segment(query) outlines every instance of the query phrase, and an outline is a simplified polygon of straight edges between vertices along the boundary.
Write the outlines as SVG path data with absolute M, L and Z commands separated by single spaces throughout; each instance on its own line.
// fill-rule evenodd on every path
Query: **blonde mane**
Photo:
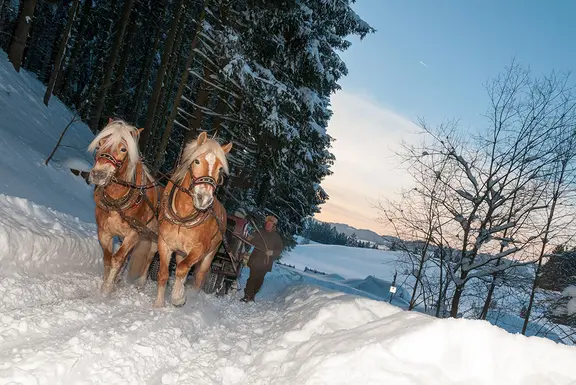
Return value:
M 140 158 L 138 143 L 139 134 L 138 129 L 122 120 L 114 120 L 104 127 L 100 132 L 93 140 L 88 147 L 88 152 L 94 152 L 102 139 L 106 139 L 102 147 L 116 147 L 122 142 L 126 144 L 128 162 L 126 176 L 127 182 L 134 183 L 136 178 L 136 168 Z M 147 167 L 142 162 L 141 164 L 144 174 L 145 181 L 154 181 Z
M 173 177 L 176 182 L 180 182 L 184 178 L 192 163 L 196 159 L 200 156 L 206 153 L 213 153 L 221 163 L 225 174 L 229 174 L 229 168 L 226 154 L 222 149 L 220 144 L 215 139 L 206 139 L 208 140 L 199 147 L 195 138 L 186 145 L 183 151 L 180 164 L 174 174 Z

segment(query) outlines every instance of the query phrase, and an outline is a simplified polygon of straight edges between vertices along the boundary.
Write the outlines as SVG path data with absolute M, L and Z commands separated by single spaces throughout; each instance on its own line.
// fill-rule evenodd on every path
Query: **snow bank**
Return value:
M 36 204 L 22 198 L 9 197 L 0 193 L 0 264 L 4 270 L 33 272 L 61 271 L 78 270 L 82 271 L 100 268 L 102 252 L 96 234 L 96 225 L 83 222 L 76 218 Z
M 48 166 L 44 164 L 63 130 L 73 117 L 73 113 L 55 97 L 50 98 L 49 106 L 45 106 L 42 102 L 46 87 L 30 73 L 23 69 L 17 74 L 7 59 L 5 52 L 0 50 L 0 126 L 0 193 L 28 199 L 34 202 L 77 217 L 86 222 L 94 220 L 94 203 L 92 197 L 93 190 L 82 178 L 74 176 L 69 169 L 86 169 L 91 166 L 92 157 L 87 151 L 88 144 L 93 138 L 93 134 L 83 122 L 75 122 L 68 130 L 59 149 Z
M 0 384 L 143 384 L 310 385 L 368 384 L 439 385 L 473 384 L 478 385 L 569 385 L 576 380 L 571 364 L 576 358 L 576 348 L 560 345 L 542 338 L 512 335 L 484 321 L 438 319 L 418 313 L 403 311 L 389 304 L 308 285 L 291 269 L 275 266 L 265 281 L 260 299 L 255 303 L 245 304 L 232 297 L 218 298 L 201 293 L 194 297 L 190 292 L 187 304 L 181 308 L 151 309 L 156 285 L 150 285 L 138 292 L 134 287 L 121 285 L 110 299 L 102 299 L 96 293 L 100 281 L 97 275 L 80 273 L 38 277 L 35 281 L 17 274 L 8 284 L 0 283 L 0 289 L 6 287 L 26 298 L 25 307 L 0 297 Z
M 241 383 L 258 384 L 348 384 L 352 383 L 373 384 L 391 383 L 398 384 L 507 384 L 538 385 L 575 383 L 576 375 L 570 367 L 576 356 L 576 348 L 559 345 L 542 338 L 512 335 L 486 322 L 457 319 L 438 319 L 417 313 L 401 311 L 397 308 L 384 303 L 337 293 L 329 293 L 317 288 L 300 287 L 292 287 L 281 300 L 281 313 L 286 315 L 278 322 L 261 322 L 261 334 L 274 336 L 265 342 L 261 352 L 254 354 L 248 371 Z

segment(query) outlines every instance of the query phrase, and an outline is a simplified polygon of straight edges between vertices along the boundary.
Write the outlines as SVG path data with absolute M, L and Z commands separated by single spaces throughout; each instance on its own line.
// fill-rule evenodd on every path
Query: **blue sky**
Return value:
M 350 74 L 339 82 L 343 89 L 333 97 L 334 116 L 327 131 L 337 139 L 334 150 L 337 159 L 333 175 L 322 184 L 334 199 L 324 207 L 319 219 L 343 222 L 381 232 L 382 228 L 374 220 L 377 214 L 366 202 L 378 200 L 377 194 L 389 196 L 408 180 L 398 171 L 391 152 L 397 147 L 402 134 L 417 128 L 410 123 L 423 116 L 431 123 L 439 123 L 444 119 L 461 118 L 463 126 L 470 129 L 480 126 L 485 122 L 481 116 L 488 106 L 486 93 L 483 84 L 503 70 L 514 57 L 523 64 L 529 65 L 535 75 L 547 74 L 552 70 L 574 70 L 576 61 L 576 1 L 561 0 L 545 1 L 524 0 L 488 1 L 468 0 L 419 1 L 359 0 L 352 8 L 378 31 L 361 41 L 352 37 L 353 47 L 340 55 L 347 65 Z M 372 159 L 373 178 L 358 179 L 359 185 L 345 193 L 354 170 L 350 163 L 366 152 L 360 140 L 356 141 L 359 131 L 364 142 L 378 137 L 385 146 L 379 159 Z M 369 105 L 376 120 L 370 122 L 363 117 L 362 127 L 354 130 L 356 138 L 347 131 L 355 124 L 352 98 Z M 389 181 L 378 186 L 377 179 L 383 178 Z M 350 196 L 351 190 L 360 191 L 360 196 Z M 369 143 L 373 150 L 378 150 L 374 143 Z

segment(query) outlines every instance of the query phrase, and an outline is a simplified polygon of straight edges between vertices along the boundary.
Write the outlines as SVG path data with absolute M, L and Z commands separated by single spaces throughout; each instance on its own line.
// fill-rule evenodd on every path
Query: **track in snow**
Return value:
M 0 384 L 155 384 L 187 383 L 202 384 L 237 384 L 265 343 L 264 331 L 271 327 L 270 318 L 280 319 L 279 309 L 271 302 L 245 305 L 233 297 L 218 298 L 201 293 L 191 298 L 183 308 L 174 308 L 169 305 L 163 309 L 152 309 L 156 286 L 152 281 L 141 291 L 130 285 L 120 285 L 110 299 L 103 299 L 97 294 L 101 281 L 100 277 L 92 274 L 66 273 L 62 275 L 27 276 L 20 274 L 0 278 Z M 254 317 L 256 308 L 265 310 Z

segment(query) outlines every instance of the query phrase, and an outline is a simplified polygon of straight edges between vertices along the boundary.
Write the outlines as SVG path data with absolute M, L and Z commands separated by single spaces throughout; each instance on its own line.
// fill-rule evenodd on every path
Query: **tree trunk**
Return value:
M 37 0 L 23 0 L 22 9 L 16 30 L 14 34 L 12 42 L 9 48 L 8 57 L 14 68 L 18 73 L 20 70 L 26 45 L 30 28 L 30 24 L 34 15 L 35 7 L 36 9 Z
M 491 276 L 492 276 L 492 280 L 490 284 L 489 290 L 481 313 L 479 318 L 483 320 L 486 320 L 489 310 L 496 284 L 496 280 L 497 276 L 494 272 Z M 500 266 L 501 261 L 500 257 L 496 262 L 496 267 Z M 502 252 L 502 247 L 500 252 Z
M 107 92 L 110 85 L 110 80 L 111 80 L 118 54 L 122 45 L 122 42 L 134 1 L 135 0 L 125 0 L 118 28 L 116 32 L 114 41 L 110 55 L 106 63 L 107 67 L 105 71 L 104 77 L 95 101 L 95 108 L 91 115 L 89 126 L 94 133 L 97 132 L 101 114 L 103 109 Z
M 210 93 L 208 83 L 213 72 L 210 67 L 209 63 L 204 64 L 203 80 L 200 82 L 198 91 L 196 97 L 193 116 L 188 121 L 189 130 L 184 134 L 184 145 L 196 137 L 201 129 L 203 117 L 204 115 L 201 107 L 204 107 L 209 99 Z
M 66 27 L 63 34 L 58 51 L 53 69 L 50 76 L 44 97 L 44 104 L 47 106 L 56 82 L 58 74 L 60 73 L 61 66 L 64 56 L 66 48 L 74 22 L 79 4 L 79 0 L 74 0 L 73 4 L 69 11 L 69 15 Z
M 61 96 L 66 90 L 68 86 L 68 82 L 75 68 L 75 65 L 81 51 L 85 33 L 89 24 L 88 20 L 92 7 L 92 0 L 85 0 L 81 12 L 81 16 L 79 22 L 79 27 L 71 54 L 67 65 L 63 75 L 59 76 L 56 81 L 55 89 L 55 93 Z
M 118 100 L 124 88 L 124 77 L 128 61 L 132 50 L 131 46 L 135 36 L 137 28 L 137 22 L 139 13 L 138 8 L 138 2 L 132 12 L 133 16 L 129 24 L 128 30 L 126 34 L 126 39 L 116 74 L 113 88 L 110 99 L 111 99 L 110 108 L 112 114 L 118 114 Z
M 133 107 L 129 116 L 129 120 L 136 124 L 139 117 L 140 108 L 146 92 L 146 89 L 152 68 L 153 60 L 157 51 L 158 47 L 160 43 L 162 29 L 158 25 L 156 28 L 153 47 L 150 51 L 142 67 L 140 78 L 140 82 L 133 103 Z
M 148 104 L 148 108 L 144 128 L 139 141 L 139 145 L 141 153 L 146 153 L 147 143 L 150 136 L 162 87 L 170 56 L 172 52 L 178 25 L 184 8 L 183 4 L 183 0 L 177 0 L 175 6 L 175 14 L 172 21 L 166 43 L 164 47 L 160 65 L 157 74 L 153 90 Z
M 443 297 L 442 297 L 444 281 L 443 283 L 443 274 L 444 254 L 445 252 L 443 246 L 440 246 L 440 258 L 439 271 L 440 269 L 439 276 L 439 282 L 438 299 L 436 305 L 436 309 L 435 316 L 438 317 L 440 316 L 440 308 L 442 304 Z
M 565 175 L 567 164 L 567 160 L 561 164 L 561 167 L 558 184 L 552 198 L 551 207 L 547 220 L 543 238 L 536 271 L 530 294 L 529 304 L 525 316 L 521 334 L 525 335 L 528 325 L 533 305 L 540 272 L 543 260 L 549 240 L 550 230 L 555 213 L 555 209 L 561 194 L 560 190 L 562 187 Z
M 207 0 L 204 0 L 200 17 L 196 25 L 196 28 L 194 36 L 192 40 L 188 56 L 181 78 L 180 83 L 173 102 L 171 112 L 164 130 L 161 141 L 156 151 L 154 162 L 154 168 L 159 169 L 161 163 L 173 128 L 174 122 L 178 114 L 181 99 L 187 84 L 189 75 L 189 71 L 193 61 L 196 46 L 197 46 L 199 34 L 202 28 L 203 22 L 205 18 L 205 9 Z
M 158 127 L 163 127 L 169 114 L 168 111 L 173 90 L 175 86 L 177 75 L 181 72 L 180 69 L 179 62 L 183 37 L 183 31 L 187 29 L 187 25 L 183 23 L 179 28 L 176 36 L 174 48 L 171 59 L 169 63 L 165 79 L 166 79 L 162 88 L 160 97 L 161 103 L 161 108 L 157 112 L 150 137 L 154 140 L 157 138 Z M 155 159 L 156 152 L 148 146 L 149 154 L 145 154 Z
M 416 279 L 413 290 L 408 310 L 411 311 L 415 307 L 416 301 L 418 284 L 420 283 L 422 272 L 426 259 L 430 242 L 431 235 L 433 230 L 431 226 L 429 226 L 428 231 L 429 235 L 422 252 L 420 258 L 417 275 L 416 274 Z M 429 211 L 432 211 L 433 200 L 430 204 L 431 205 Z
M 220 126 L 222 125 L 223 117 L 222 119 L 223 116 L 226 112 L 228 108 L 228 104 L 223 100 L 226 98 L 226 93 L 221 91 L 218 101 L 215 113 L 216 113 L 215 119 L 214 119 L 212 127 L 214 132 L 214 137 L 215 135 L 216 137 L 220 130 Z
M 455 291 L 454 296 L 452 300 L 450 313 L 450 317 L 455 318 L 457 318 L 459 305 L 464 288 L 463 285 L 457 285 Z M 464 280 L 466 276 L 463 274 L 460 279 Z M 462 276 L 463 276 L 465 277 L 463 279 Z

